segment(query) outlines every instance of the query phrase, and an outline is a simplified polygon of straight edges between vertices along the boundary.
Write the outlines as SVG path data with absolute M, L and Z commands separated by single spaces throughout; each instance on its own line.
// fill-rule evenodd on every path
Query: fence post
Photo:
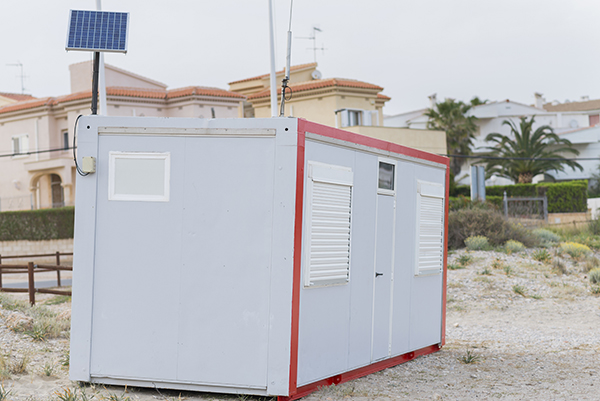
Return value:
M 35 306 L 35 291 L 34 270 L 34 263 L 29 261 L 28 266 L 28 285 L 29 299 L 31 306 Z
M 548 202 L 546 194 L 543 199 L 543 207 L 544 219 L 547 224 L 548 221 Z
M 60 287 L 61 287 L 61 281 L 60 270 L 57 270 L 57 286 Z M 58 250 L 56 253 L 56 262 L 57 266 L 60 266 L 60 253 Z
M 2 258 L 0 254 L 0 289 L 2 289 L 2 284 L 3 286 L 2 281 Z
M 508 219 L 508 204 L 507 195 L 506 191 L 504 191 L 503 204 L 504 214 L 506 219 Z

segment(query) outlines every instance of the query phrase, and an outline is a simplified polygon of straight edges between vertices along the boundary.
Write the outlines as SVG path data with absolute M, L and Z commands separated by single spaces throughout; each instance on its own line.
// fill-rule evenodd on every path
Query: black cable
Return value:
M 65 147 L 61 148 L 53 149 L 34 151 L 31 151 L 19 153 L 1 154 L 0 153 L 0 158 L 3 157 L 12 157 L 26 155 L 36 154 L 54 152 L 65 152 L 63 151 L 74 149 L 71 147 L 63 148 Z
M 292 98 L 292 88 L 288 86 L 284 86 L 283 89 L 283 97 L 285 100 L 286 101 L 290 101 Z M 288 92 L 289 90 L 289 98 L 285 98 L 286 92 Z
M 77 127 L 79 119 L 83 116 L 79 115 L 75 121 L 73 139 L 73 156 L 76 169 L 77 172 L 82 176 L 86 176 L 90 173 L 84 173 L 79 166 L 77 161 L 76 154 L 76 145 L 75 147 L 76 139 Z
M 547 158 L 525 157 L 511 157 L 491 156 L 487 156 L 483 155 L 479 156 L 473 155 L 462 155 L 452 154 L 454 155 L 447 154 L 446 157 L 463 158 L 481 159 L 500 160 L 529 160 L 552 161 L 571 161 L 594 160 L 600 160 L 600 157 L 578 158 Z

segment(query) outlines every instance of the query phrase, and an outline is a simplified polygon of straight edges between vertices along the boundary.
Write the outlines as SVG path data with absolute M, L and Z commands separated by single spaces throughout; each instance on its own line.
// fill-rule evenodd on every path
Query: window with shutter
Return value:
M 437 274 L 441 272 L 443 268 L 444 244 L 444 187 L 440 184 L 418 181 L 417 185 L 418 189 L 417 198 L 417 242 L 415 275 Z
M 21 157 L 29 151 L 29 139 L 27 134 L 21 134 L 23 135 L 12 136 L 12 150 L 13 155 L 18 156 L 16 155 L 21 155 Z
M 306 232 L 305 248 L 306 252 L 304 282 L 306 287 L 342 284 L 349 282 L 350 241 L 351 237 L 351 209 L 353 174 L 350 168 L 313 162 L 308 162 L 308 170 Z

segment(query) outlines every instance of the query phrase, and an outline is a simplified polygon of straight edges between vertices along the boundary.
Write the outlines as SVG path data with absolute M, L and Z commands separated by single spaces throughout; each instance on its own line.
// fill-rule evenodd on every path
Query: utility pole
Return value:
M 100 111 L 99 115 L 107 115 L 107 107 L 106 84 L 105 77 L 104 56 L 104 52 L 99 52 L 99 89 Z M 96 7 L 97 11 L 102 11 L 101 0 L 96 0 Z

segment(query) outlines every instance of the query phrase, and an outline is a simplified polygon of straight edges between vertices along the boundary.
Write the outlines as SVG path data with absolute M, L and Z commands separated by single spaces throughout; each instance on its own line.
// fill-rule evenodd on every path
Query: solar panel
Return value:
M 90 11 L 80 10 L 70 10 L 70 14 L 69 29 L 67 39 L 66 50 L 76 50 L 100 52 L 118 52 L 127 53 L 127 46 L 129 13 L 123 12 Z

